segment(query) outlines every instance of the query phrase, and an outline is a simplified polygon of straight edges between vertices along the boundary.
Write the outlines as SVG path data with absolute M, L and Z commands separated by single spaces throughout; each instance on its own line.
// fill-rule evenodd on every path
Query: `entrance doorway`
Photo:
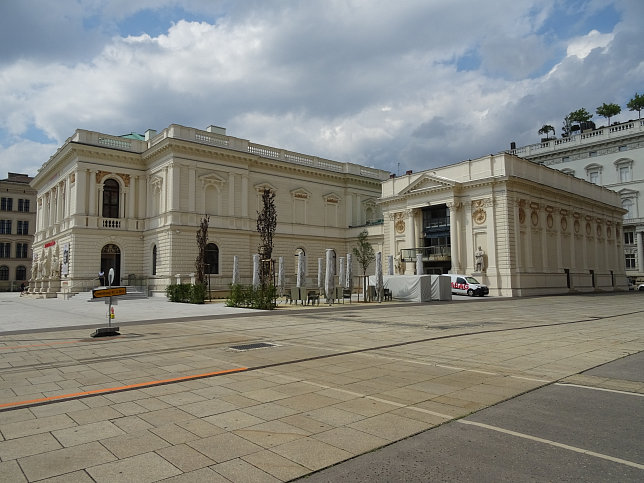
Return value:
M 121 256 L 119 246 L 112 244 L 107 244 L 102 248 L 101 255 L 101 270 L 104 274 L 105 285 L 108 285 L 108 276 L 110 268 L 114 268 L 114 279 L 111 285 L 120 285 L 120 272 Z

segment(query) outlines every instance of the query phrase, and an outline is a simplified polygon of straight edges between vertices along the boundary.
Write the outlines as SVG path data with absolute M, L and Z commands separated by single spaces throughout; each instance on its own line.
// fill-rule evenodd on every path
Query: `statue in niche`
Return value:
M 485 269 L 484 264 L 484 259 L 485 253 L 482 249 L 480 245 L 477 250 L 475 252 L 475 270 L 476 272 L 480 272 L 484 270 Z

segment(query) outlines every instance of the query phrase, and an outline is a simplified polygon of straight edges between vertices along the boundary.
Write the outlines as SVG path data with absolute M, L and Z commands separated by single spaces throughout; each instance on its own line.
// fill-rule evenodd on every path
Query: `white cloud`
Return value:
M 613 33 L 606 34 L 602 34 L 596 30 L 592 30 L 586 35 L 572 40 L 568 46 L 567 51 L 567 56 L 575 56 L 582 59 L 588 56 L 593 49 L 606 47 L 613 39 L 614 37 Z
M 402 3 L 346 1 L 312 2 L 221 2 L 214 5 L 196 0 L 183 5 L 195 11 L 227 11 L 215 23 L 178 20 L 162 35 L 110 36 L 89 56 L 43 59 L 29 55 L 0 64 L 0 102 L 5 114 L 0 120 L 0 138 L 7 147 L 2 154 L 6 169 L 20 156 L 33 158 L 28 165 L 42 165 L 57 146 L 25 141 L 34 128 L 43 131 L 59 145 L 78 128 L 120 134 L 179 123 L 202 128 L 210 124 L 226 126 L 229 134 L 318 156 L 394 169 L 398 163 L 415 170 L 496 152 L 514 140 L 522 144 L 537 140 L 536 130 L 545 122 L 558 127 L 564 114 L 585 104 L 589 110 L 605 101 L 606 92 L 631 95 L 642 76 L 641 54 L 626 33 L 594 34 L 554 41 L 538 33 L 553 10 L 553 1 L 529 1 L 501 0 L 492 7 L 484 2 L 411 0 Z M 480 67 L 460 72 L 453 62 L 468 51 L 480 56 Z M 116 19 L 127 16 L 96 1 L 90 9 Z M 543 64 L 557 66 L 545 76 L 538 74 Z M 556 50 L 560 40 L 568 49 L 566 56 Z M 127 12 L 137 12 L 135 4 L 127 2 Z M 162 6 L 181 3 L 163 0 Z

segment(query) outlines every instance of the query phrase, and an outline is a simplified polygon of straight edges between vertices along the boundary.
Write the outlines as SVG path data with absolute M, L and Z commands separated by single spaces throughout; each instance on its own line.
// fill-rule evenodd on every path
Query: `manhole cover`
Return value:
M 247 344 L 234 346 L 230 346 L 230 349 L 241 351 L 256 349 L 262 348 L 275 347 L 276 345 L 277 344 L 267 343 L 254 343 L 250 344 Z

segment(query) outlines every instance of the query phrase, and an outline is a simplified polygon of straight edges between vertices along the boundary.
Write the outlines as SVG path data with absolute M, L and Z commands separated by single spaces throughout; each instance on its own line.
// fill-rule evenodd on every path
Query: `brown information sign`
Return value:
M 126 295 L 126 286 L 116 287 L 101 289 L 96 289 L 92 290 L 93 298 L 97 298 L 108 297 L 113 296 Z

